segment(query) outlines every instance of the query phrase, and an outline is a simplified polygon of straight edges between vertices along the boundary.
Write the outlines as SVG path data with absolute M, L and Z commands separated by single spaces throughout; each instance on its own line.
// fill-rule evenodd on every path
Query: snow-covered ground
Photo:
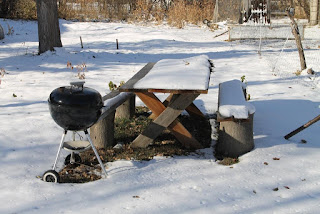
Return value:
M 177 29 L 166 26 L 147 26 L 122 23 L 85 23 L 60 21 L 63 48 L 57 48 L 55 52 L 37 55 L 37 22 L 13 21 L 0 19 L 0 23 L 7 33 L 7 25 L 15 31 L 0 41 L 0 66 L 6 73 L 1 78 L 0 95 L 0 213 L 181 213 L 320 213 L 320 167 L 319 163 L 320 151 L 320 123 L 316 123 L 288 140 L 284 140 L 283 136 L 319 115 L 320 96 L 319 71 L 319 40 L 308 40 L 304 42 L 307 64 L 316 71 L 316 75 L 311 78 L 305 74 L 298 76 L 294 74 L 299 68 L 299 60 L 294 41 L 275 40 L 262 42 L 261 55 L 258 54 L 259 41 L 245 41 L 225 42 L 227 35 L 217 37 L 224 29 L 213 32 L 207 29 L 190 26 L 183 29 Z M 202 155 L 192 155 L 184 157 L 157 157 L 148 162 L 120 161 L 107 164 L 108 178 L 85 184 L 62 184 L 46 183 L 37 177 L 52 167 L 62 131 L 55 123 L 50 116 L 47 104 L 47 99 L 51 91 L 60 86 L 64 86 L 77 79 L 77 70 L 82 71 L 85 64 L 87 69 L 85 76 L 86 86 L 94 88 L 104 95 L 108 90 L 109 81 L 116 83 L 127 80 L 147 63 L 167 59 L 180 59 L 205 54 L 214 62 L 215 68 L 209 84 L 209 93 L 198 97 L 195 103 L 205 114 L 214 114 L 217 108 L 218 83 L 234 79 L 239 79 L 245 75 L 251 100 L 256 109 L 254 120 L 255 149 L 239 158 L 240 162 L 231 167 L 218 164 L 214 157 L 212 148 L 202 150 Z M 74 66 L 73 70 L 67 68 L 68 61 Z M 119 50 L 116 50 L 116 38 L 119 42 Z M 63 167 L 63 157 L 57 167 Z M 81 49 L 80 35 L 85 48 Z M 141 101 L 137 100 L 137 105 L 142 105 Z

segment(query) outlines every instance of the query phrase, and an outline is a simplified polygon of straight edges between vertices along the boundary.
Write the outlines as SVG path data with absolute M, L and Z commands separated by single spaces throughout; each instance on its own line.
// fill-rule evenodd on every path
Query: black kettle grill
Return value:
M 95 90 L 84 86 L 84 81 L 79 82 L 70 82 L 71 86 L 60 87 L 52 91 L 49 97 L 48 101 L 50 113 L 55 122 L 64 129 L 60 144 L 52 170 L 46 171 L 43 176 L 43 180 L 47 182 L 53 182 L 58 183 L 60 180 L 60 176 L 55 170 L 58 158 L 60 154 L 61 148 L 71 151 L 71 154 L 66 157 L 65 164 L 82 162 L 78 152 L 80 152 L 92 148 L 101 167 L 106 176 L 108 176 L 106 170 L 94 146 L 87 129 L 97 122 L 101 114 L 101 109 L 103 106 L 102 96 Z M 75 140 L 75 131 L 83 131 L 88 139 L 85 141 L 79 140 Z M 68 131 L 73 131 L 73 139 L 70 141 L 65 141 L 66 136 Z

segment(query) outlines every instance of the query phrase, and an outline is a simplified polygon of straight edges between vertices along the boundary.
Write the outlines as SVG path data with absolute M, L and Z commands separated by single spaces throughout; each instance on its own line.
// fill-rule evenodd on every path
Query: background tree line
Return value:
M 182 27 L 187 23 L 196 24 L 202 23 L 204 19 L 212 20 L 214 16 L 214 8 L 217 0 L 57 0 L 59 18 L 71 20 L 89 21 L 96 20 L 103 21 L 108 20 L 113 21 L 124 20 L 130 22 L 152 21 L 161 23 L 166 20 L 171 26 Z M 0 17 L 4 18 L 33 20 L 37 18 L 36 0 L 0 0 Z M 241 4 L 241 0 L 219 0 L 219 18 L 225 20 L 228 18 L 238 22 Z M 280 0 L 273 6 L 272 10 L 283 10 L 293 2 L 296 6 L 297 18 L 309 18 L 309 0 Z
M 190 23 L 197 24 L 205 19 L 212 20 L 215 2 L 215 0 L 57 0 L 59 18 L 84 21 L 101 20 L 125 20 L 130 22 L 141 21 L 152 21 L 161 22 L 165 19 L 170 24 L 181 27 L 186 23 Z M 36 0 L 0 0 L 1 17 L 4 18 L 33 20 L 37 18 L 36 11 Z

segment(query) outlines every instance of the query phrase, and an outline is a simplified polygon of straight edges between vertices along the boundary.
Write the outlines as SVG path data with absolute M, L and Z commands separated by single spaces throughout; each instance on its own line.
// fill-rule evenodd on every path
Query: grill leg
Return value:
M 85 134 L 87 138 L 90 143 L 93 150 L 100 165 L 103 172 L 104 172 L 107 178 L 107 174 L 108 175 L 106 170 L 102 162 L 96 149 L 95 146 L 94 146 L 89 134 L 88 135 L 88 131 L 86 130 L 84 130 Z
M 55 170 L 58 158 L 60 154 L 61 149 L 63 146 L 64 140 L 66 136 L 67 132 L 67 130 L 65 130 L 62 136 L 60 144 L 56 157 L 53 167 L 53 170 Z

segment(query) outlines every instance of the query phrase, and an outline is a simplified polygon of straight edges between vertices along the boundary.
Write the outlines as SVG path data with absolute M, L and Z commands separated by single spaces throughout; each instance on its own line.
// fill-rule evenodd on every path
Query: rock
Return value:
M 314 70 L 311 68 L 310 67 L 307 71 L 308 74 L 313 75 L 315 74 Z

